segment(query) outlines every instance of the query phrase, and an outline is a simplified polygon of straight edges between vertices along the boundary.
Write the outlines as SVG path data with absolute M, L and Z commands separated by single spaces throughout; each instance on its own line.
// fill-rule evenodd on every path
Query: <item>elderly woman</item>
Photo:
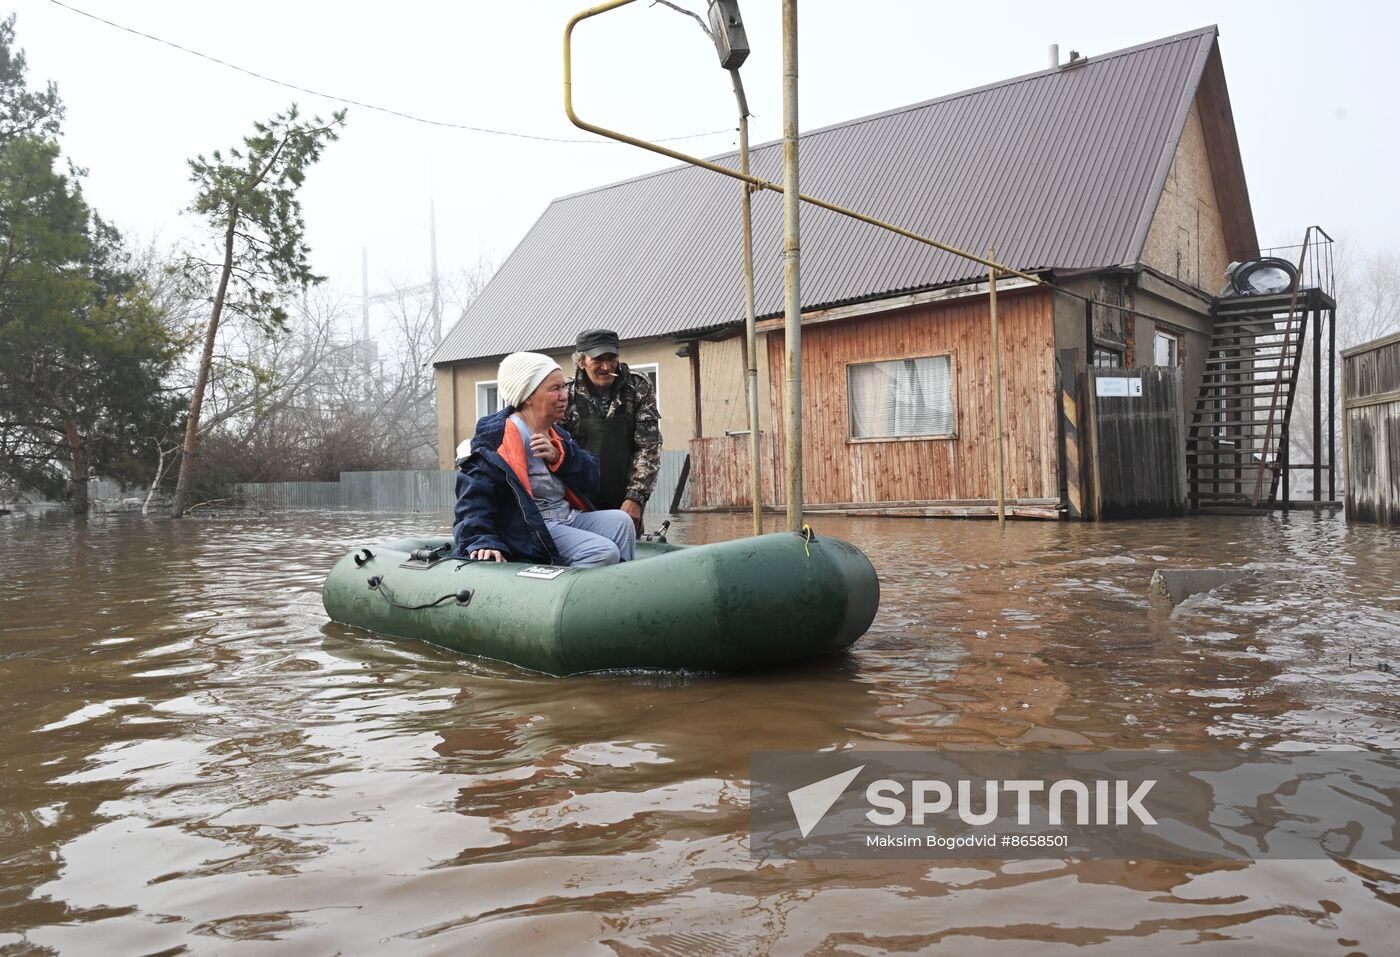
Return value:
M 620 510 L 593 511 L 586 498 L 598 490 L 600 472 L 597 458 L 579 446 L 557 424 L 568 406 L 563 370 L 550 357 L 534 353 L 517 353 L 507 356 L 498 368 L 498 394 L 505 408 L 478 421 L 468 457 L 459 462 L 454 530 L 455 554 L 468 559 L 595 567 L 633 559 L 636 533 L 632 518 Z

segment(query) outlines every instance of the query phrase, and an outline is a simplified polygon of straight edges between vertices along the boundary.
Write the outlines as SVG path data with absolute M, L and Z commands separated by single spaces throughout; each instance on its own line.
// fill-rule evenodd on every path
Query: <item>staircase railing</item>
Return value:
M 1308 255 L 1315 231 L 1330 245 L 1332 239 L 1320 226 L 1308 226 L 1300 248 L 1295 281 L 1291 289 L 1289 316 L 1286 325 L 1279 366 L 1276 371 L 1265 432 L 1261 445 L 1261 468 L 1257 470 L 1251 505 L 1258 507 L 1263 496 L 1264 466 L 1267 461 L 1273 434 L 1279 394 L 1283 386 L 1286 363 L 1281 360 L 1289 354 L 1290 338 L 1297 315 L 1299 293 L 1307 277 Z M 1279 449 L 1274 451 L 1274 466 L 1269 469 L 1270 475 L 1269 499 L 1272 504 L 1280 478 L 1280 463 L 1287 462 L 1288 425 L 1307 332 L 1306 313 L 1298 331 L 1298 347 L 1290 368 L 1288 392 L 1283 409 L 1283 419 L 1280 429 Z M 1323 263 L 1313 270 L 1320 279 Z M 1285 473 L 1283 495 L 1288 497 Z M 1325 266 L 1330 273 L 1330 261 Z

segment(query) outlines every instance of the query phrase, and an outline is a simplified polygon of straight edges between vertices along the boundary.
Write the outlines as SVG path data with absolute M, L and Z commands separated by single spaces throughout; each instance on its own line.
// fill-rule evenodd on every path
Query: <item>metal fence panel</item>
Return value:
M 94 502 L 99 502 L 104 500 L 119 501 L 126 498 L 138 496 L 144 498 L 147 490 L 134 486 L 128 487 L 115 480 L 103 478 L 89 479 L 88 486 L 89 499 Z
M 275 483 L 243 483 L 236 486 L 236 494 L 249 506 L 267 510 L 336 508 L 341 506 L 341 488 L 338 482 L 279 482 Z
M 682 473 L 685 461 L 689 454 L 686 450 L 662 451 L 658 478 L 652 495 L 647 504 L 644 514 L 647 519 L 663 520 L 668 515 L 677 483 Z M 681 508 L 688 507 L 688 487 L 682 499 Z
M 236 486 L 237 495 L 249 506 L 267 510 L 340 508 L 369 511 L 402 511 L 451 513 L 456 501 L 456 470 L 393 470 L 370 472 L 341 472 L 338 482 L 303 482 L 243 483 Z M 656 524 L 667 516 L 688 452 L 679 450 L 662 452 L 657 484 L 644 512 Z M 688 492 L 682 499 L 682 509 L 688 505 Z

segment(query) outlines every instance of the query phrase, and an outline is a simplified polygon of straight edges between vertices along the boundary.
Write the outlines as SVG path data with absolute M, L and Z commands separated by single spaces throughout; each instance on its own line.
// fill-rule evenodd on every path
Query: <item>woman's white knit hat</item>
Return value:
M 498 369 L 498 397 L 501 403 L 518 409 L 522 402 L 529 397 L 550 373 L 556 370 L 563 371 L 556 361 L 545 355 L 529 352 L 518 352 L 506 356 L 501 362 Z

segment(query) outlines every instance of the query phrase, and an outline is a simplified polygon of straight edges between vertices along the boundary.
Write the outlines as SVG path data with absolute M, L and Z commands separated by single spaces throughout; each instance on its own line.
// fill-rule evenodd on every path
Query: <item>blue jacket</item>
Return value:
M 518 444 L 518 431 L 507 421 L 515 409 L 507 407 L 478 421 L 468 457 L 460 461 L 456 481 L 457 498 L 453 531 L 454 553 L 463 558 L 478 549 L 499 549 L 509 561 L 552 564 L 564 563 L 526 484 L 523 459 L 517 460 L 518 472 L 501 452 L 509 433 L 513 445 Z M 596 493 L 600 480 L 599 460 L 576 444 L 565 430 L 556 425 L 551 432 L 563 456 L 553 473 L 573 494 L 576 507 L 592 509 L 587 497 Z

